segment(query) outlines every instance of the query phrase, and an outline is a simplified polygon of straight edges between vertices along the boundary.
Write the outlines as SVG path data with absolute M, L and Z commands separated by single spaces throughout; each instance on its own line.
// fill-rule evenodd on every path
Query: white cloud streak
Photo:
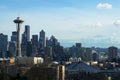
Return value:
M 112 4 L 106 3 L 100 3 L 95 7 L 98 9 L 112 9 Z
M 120 27 L 120 19 L 117 19 L 114 23 L 114 25 L 118 27 L 119 25 Z

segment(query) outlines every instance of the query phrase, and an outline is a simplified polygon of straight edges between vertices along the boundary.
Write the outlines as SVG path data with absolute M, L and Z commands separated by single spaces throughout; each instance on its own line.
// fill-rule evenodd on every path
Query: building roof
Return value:
M 71 64 L 67 66 L 66 65 L 66 70 L 69 71 L 83 71 L 91 73 L 95 73 L 99 71 L 99 69 L 88 65 L 82 62 L 75 62 Z

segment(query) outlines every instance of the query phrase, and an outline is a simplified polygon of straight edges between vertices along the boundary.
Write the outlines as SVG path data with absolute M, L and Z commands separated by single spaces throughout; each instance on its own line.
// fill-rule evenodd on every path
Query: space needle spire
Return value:
M 17 32 L 17 44 L 16 57 L 22 57 L 21 52 L 20 39 L 20 23 L 21 25 L 24 21 L 19 17 L 18 17 L 14 20 L 12 21 L 16 24 Z

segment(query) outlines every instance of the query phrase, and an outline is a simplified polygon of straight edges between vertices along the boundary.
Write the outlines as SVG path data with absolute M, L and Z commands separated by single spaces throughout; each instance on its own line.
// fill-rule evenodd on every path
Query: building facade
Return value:
M 11 41 L 13 41 L 17 42 L 17 32 L 15 31 L 12 32 Z
M 46 47 L 46 39 L 44 30 L 41 30 L 40 32 L 39 43 L 39 47 L 42 48 Z
M 29 25 L 25 25 L 25 30 L 23 34 L 22 35 L 22 43 L 28 43 L 26 42 L 30 41 L 30 26 Z
M 38 54 L 38 35 L 32 35 L 32 40 L 31 38 L 32 46 L 32 54 L 34 55 Z
M 0 57 L 5 57 L 6 51 L 7 51 L 8 41 L 8 36 L 1 33 L 0 36 L 0 54 L 1 56 Z
M 23 35 L 22 33 L 22 38 L 21 49 L 22 55 L 25 56 L 27 55 L 27 45 L 30 41 L 30 26 L 29 25 L 25 25 L 25 29 Z
M 108 48 L 108 59 L 110 60 L 118 58 L 117 57 L 118 52 L 118 48 L 113 46 L 112 46 Z
M 9 52 L 11 53 L 8 53 L 12 56 L 10 57 L 15 57 L 16 55 L 16 50 L 17 46 L 15 41 L 10 41 L 9 44 Z

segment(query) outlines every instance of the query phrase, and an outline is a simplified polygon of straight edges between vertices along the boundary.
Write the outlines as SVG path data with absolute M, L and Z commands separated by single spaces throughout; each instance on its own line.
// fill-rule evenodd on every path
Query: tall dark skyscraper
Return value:
M 81 48 L 81 43 L 76 43 L 76 47 L 78 48 Z
M 27 25 L 25 26 L 25 30 L 27 41 L 30 41 L 30 27 L 31 26 Z
M 32 51 L 33 55 L 36 55 L 38 52 L 38 35 L 32 35 L 32 40 L 31 38 L 32 46 Z
M 17 32 L 15 31 L 12 32 L 11 41 L 13 41 L 17 42 Z
M 22 35 L 22 40 L 21 47 L 22 55 L 25 56 L 26 56 L 27 52 L 27 45 L 29 41 L 30 43 L 30 26 L 29 25 L 25 25 L 25 30 L 23 34 Z
M 76 57 L 80 57 L 82 60 L 83 56 L 82 49 L 82 44 L 80 43 L 76 43 Z
M 9 44 L 9 51 L 10 53 L 9 54 L 13 57 L 17 56 L 16 55 L 16 50 L 17 46 L 16 45 L 16 41 L 10 41 Z
M 28 43 L 27 41 L 26 50 L 26 56 L 30 57 L 32 54 L 32 45 L 30 41 Z
M 8 36 L 1 33 L 0 36 L 0 55 L 3 55 L 1 56 L 0 57 L 4 57 L 5 54 L 7 50 L 8 38 Z
M 31 42 L 32 40 L 32 45 L 35 45 L 38 49 L 38 35 L 32 35 L 32 37 Z
M 51 47 L 59 45 L 59 43 L 57 39 L 53 36 L 52 35 L 48 41 L 47 39 L 47 46 L 53 46 Z
M 9 43 L 9 51 L 11 56 L 14 57 L 16 56 L 17 43 L 17 31 L 13 31 L 12 33 L 11 40 Z
M 40 48 L 42 48 L 46 47 L 46 43 L 45 34 L 44 30 L 41 30 L 40 34 L 39 41 Z
M 23 34 L 22 35 L 22 43 L 26 44 L 26 43 L 30 41 L 30 27 L 31 26 L 27 25 L 25 26 L 25 30 Z

